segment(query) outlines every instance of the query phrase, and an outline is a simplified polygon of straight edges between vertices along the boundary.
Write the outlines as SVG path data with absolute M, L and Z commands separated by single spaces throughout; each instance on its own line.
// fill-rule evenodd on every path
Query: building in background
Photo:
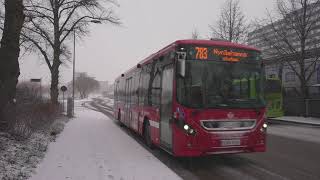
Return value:
M 284 30 L 286 38 L 288 38 L 293 49 L 298 52 L 301 51 L 300 45 L 299 38 L 292 28 L 288 27 L 288 26 L 282 18 L 272 24 L 268 24 L 257 29 L 249 33 L 248 38 L 248 44 L 252 46 L 256 47 L 262 51 L 266 72 L 267 77 L 278 77 L 282 79 L 282 83 L 286 90 L 293 89 L 299 91 L 300 87 L 300 83 L 299 78 L 288 64 L 289 63 L 285 63 L 281 64 L 282 60 L 285 57 L 280 57 L 278 52 L 275 46 L 270 45 L 270 42 L 279 38 L 275 31 L 279 27 Z M 310 35 L 308 39 L 306 39 L 306 49 L 310 60 L 305 62 L 306 67 L 309 65 L 311 60 L 313 62 L 315 56 L 320 57 L 314 54 L 320 53 L 320 21 L 319 16 L 320 11 L 320 7 L 319 5 L 314 8 L 316 9 L 310 18 L 318 18 L 319 20 L 317 21 L 314 29 L 310 31 Z M 320 94 L 320 89 L 313 87 L 317 84 L 320 84 L 320 64 L 318 60 L 316 67 L 316 72 L 312 76 L 308 83 L 310 94 L 316 93 Z M 291 58 L 293 62 L 298 54 L 292 54 L 287 57 Z M 298 66 L 294 61 L 293 65 L 295 69 L 299 71 Z M 266 39 L 271 39 L 268 43 Z
M 270 18 L 266 24 L 260 25 L 253 31 L 248 34 L 248 44 L 261 50 L 264 61 L 265 69 L 267 77 L 277 77 L 282 81 L 283 103 L 283 107 L 285 115 L 298 116 L 307 116 L 320 117 L 319 107 L 320 105 L 320 3 L 315 3 L 307 5 L 304 9 L 298 9 L 295 3 L 297 1 L 288 1 L 289 5 L 283 9 L 278 9 L 282 18 L 276 19 Z M 294 10 L 290 11 L 291 7 Z

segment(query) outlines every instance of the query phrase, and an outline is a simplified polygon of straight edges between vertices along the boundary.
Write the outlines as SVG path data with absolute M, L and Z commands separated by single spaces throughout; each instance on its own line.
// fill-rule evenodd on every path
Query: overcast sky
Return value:
M 121 27 L 108 24 L 92 25 L 90 35 L 77 42 L 76 47 L 76 72 L 85 72 L 99 80 L 112 82 L 117 76 L 136 64 L 141 60 L 165 46 L 178 39 L 190 39 L 193 31 L 196 27 L 202 39 L 210 36 L 208 25 L 217 21 L 221 7 L 226 0 L 118 0 L 120 7 L 115 9 L 123 24 Z M 20 79 L 41 78 L 46 82 L 50 82 L 50 77 L 48 69 L 41 56 L 28 55 L 22 57 L 20 62 L 21 74 Z M 276 0 L 240 0 L 241 8 L 247 17 L 248 21 L 258 18 L 262 18 L 266 16 L 266 9 L 273 9 L 275 5 Z M 61 85 L 72 80 L 72 64 L 70 63 L 61 67 Z

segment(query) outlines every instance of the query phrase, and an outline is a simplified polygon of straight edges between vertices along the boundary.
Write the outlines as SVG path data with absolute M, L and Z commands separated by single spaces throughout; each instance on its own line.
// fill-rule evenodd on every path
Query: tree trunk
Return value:
M 280 60 L 278 72 L 278 77 L 281 82 L 282 82 L 283 76 L 283 72 L 284 64 L 282 60 Z
M 20 50 L 19 46 L 20 34 L 24 20 L 23 8 L 23 4 L 22 0 L 5 0 L 5 18 L 3 34 L 1 41 L 0 54 L 0 121 L 3 120 L 3 111 L 7 104 L 15 98 L 16 86 L 20 72 L 18 59 L 19 57 Z
M 307 107 L 306 103 L 308 102 L 305 100 L 309 98 L 309 94 L 306 78 L 305 66 L 305 62 L 303 60 L 301 64 L 300 62 L 300 71 L 301 75 L 300 80 L 300 85 L 301 97 L 303 98 L 304 102 L 304 108 L 305 112 L 304 115 L 305 117 L 308 116 L 307 111 Z
M 60 58 L 61 52 L 60 47 L 61 49 L 60 35 L 61 35 L 59 31 L 59 6 L 57 2 L 54 2 L 53 12 L 54 16 L 54 21 L 53 25 L 54 29 L 54 39 L 53 56 L 53 60 L 51 74 L 51 84 L 50 91 L 51 101 L 52 103 L 57 105 L 58 104 L 59 88 L 58 89 L 59 81 L 59 68 L 61 63 Z
M 51 81 L 50 94 L 51 102 L 54 104 L 58 104 L 59 88 L 58 89 L 59 81 L 59 65 L 54 64 L 52 67 L 51 76 Z
M 51 84 L 50 91 L 51 101 L 52 103 L 57 105 L 58 104 L 59 90 L 58 85 L 59 87 L 59 68 L 61 63 L 60 60 L 60 46 L 59 44 L 55 46 L 54 51 L 54 56 L 51 73 Z

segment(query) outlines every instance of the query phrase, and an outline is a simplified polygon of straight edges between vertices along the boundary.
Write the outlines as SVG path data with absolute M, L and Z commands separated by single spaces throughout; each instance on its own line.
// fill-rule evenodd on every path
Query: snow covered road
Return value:
M 77 107 L 76 112 L 77 117 L 69 122 L 62 133 L 57 139 L 57 141 L 49 145 L 49 149 L 47 155 L 37 169 L 35 174 L 29 180 L 60 180 L 64 179 L 87 180 L 106 180 L 110 179 L 119 180 L 162 180 L 167 179 L 169 180 L 182 179 L 162 163 L 127 134 L 123 132 L 120 128 L 114 121 L 109 119 L 101 113 L 81 107 Z

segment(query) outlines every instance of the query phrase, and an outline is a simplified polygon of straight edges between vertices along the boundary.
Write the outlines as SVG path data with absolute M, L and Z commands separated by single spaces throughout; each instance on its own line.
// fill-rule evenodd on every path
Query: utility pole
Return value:
M 73 40 L 74 42 L 73 47 L 74 45 L 73 50 L 73 72 L 72 87 L 72 101 L 73 105 L 72 116 L 74 116 L 74 108 L 75 92 L 75 64 L 76 58 L 75 60 L 76 46 L 75 48 L 76 40 L 75 42 L 76 38 L 75 29 L 73 32 L 74 37 L 73 37 L 74 39 Z
M 73 105 L 72 116 L 74 116 L 74 108 L 75 106 L 74 107 L 75 102 L 74 104 L 75 96 L 75 75 L 76 55 L 75 57 L 76 51 L 76 31 L 74 28 L 73 33 L 73 72 L 72 87 L 72 101 Z M 89 21 L 89 22 L 97 24 L 101 24 L 101 21 L 97 20 L 93 20 Z

